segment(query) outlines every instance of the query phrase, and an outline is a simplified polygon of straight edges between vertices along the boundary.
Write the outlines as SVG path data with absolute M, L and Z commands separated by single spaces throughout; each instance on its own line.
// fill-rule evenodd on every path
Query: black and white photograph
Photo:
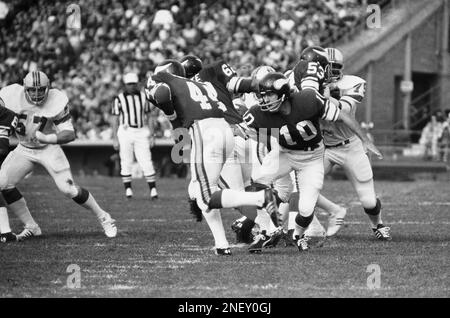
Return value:
M 276 314 L 282 307 L 276 299 L 315 298 L 450 298 L 450 0 L 6 0 L 0 0 L 0 298 L 172 298 L 167 307 L 155 300 L 154 307 L 171 314 L 194 314 L 201 316 L 231 313 Z

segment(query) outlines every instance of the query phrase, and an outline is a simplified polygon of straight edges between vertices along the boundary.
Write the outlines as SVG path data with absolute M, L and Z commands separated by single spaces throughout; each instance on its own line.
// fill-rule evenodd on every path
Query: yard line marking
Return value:
M 401 221 L 394 221 L 386 223 L 386 224 L 393 225 L 450 225 L 450 221 L 430 221 L 426 222 L 420 221 L 405 221 L 399 220 Z M 367 222 L 359 221 L 344 221 L 344 226 L 345 224 L 358 225 L 365 225 L 369 224 Z

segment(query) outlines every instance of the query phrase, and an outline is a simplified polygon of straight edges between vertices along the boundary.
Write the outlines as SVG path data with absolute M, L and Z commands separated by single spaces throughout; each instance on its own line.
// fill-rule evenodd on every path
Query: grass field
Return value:
M 295 247 L 268 249 L 259 255 L 250 255 L 245 248 L 233 248 L 233 257 L 219 257 L 213 254 L 213 240 L 206 223 L 196 223 L 188 213 L 186 201 L 186 182 L 178 179 L 159 180 L 160 199 L 154 203 L 146 199 L 148 189 L 142 180 L 134 182 L 135 199 L 128 201 L 124 198 L 120 179 L 84 177 L 76 180 L 94 194 L 98 200 L 117 220 L 119 235 L 114 239 L 106 239 L 94 217 L 58 192 L 48 176 L 33 176 L 22 183 L 20 188 L 27 199 L 32 212 L 44 232 L 42 238 L 15 244 L 0 245 L 0 297 L 89 297 L 93 296 L 132 297 L 329 297 L 450 297 L 450 291 L 450 219 L 450 195 L 448 182 L 378 182 L 376 187 L 384 206 L 384 224 L 391 226 L 393 238 L 392 242 L 379 242 L 373 236 L 348 182 L 326 180 L 325 192 L 331 198 L 350 207 L 346 225 L 336 238 L 329 239 L 323 247 L 300 254 Z M 366 268 L 371 264 L 379 264 L 381 272 L 381 284 L 379 289 L 368 289 Z M 67 269 L 73 263 L 81 268 L 81 289 L 67 288 Z M 234 243 L 234 236 L 229 226 L 239 213 L 230 211 L 223 214 L 229 240 Z M 12 224 L 18 232 L 20 223 L 12 217 Z

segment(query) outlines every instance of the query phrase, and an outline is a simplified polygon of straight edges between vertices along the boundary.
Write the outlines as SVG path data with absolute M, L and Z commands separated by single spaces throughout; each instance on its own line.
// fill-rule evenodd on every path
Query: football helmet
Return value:
M 331 72 L 329 79 L 331 81 L 336 81 L 342 78 L 343 75 L 344 61 L 343 55 L 341 51 L 335 48 L 326 48 L 327 53 L 330 67 L 330 74 Z
M 276 72 L 274 68 L 270 66 L 268 66 L 262 65 L 264 66 L 259 66 L 252 71 L 251 75 L 252 79 L 254 79 L 258 82 L 267 74 Z
M 24 90 L 25 96 L 28 102 L 36 106 L 40 106 L 45 103 L 47 98 L 50 87 L 50 82 L 48 76 L 44 72 L 40 71 L 30 71 L 25 77 L 23 81 Z
M 290 89 L 288 79 L 281 73 L 275 72 L 266 74 L 259 82 L 259 92 L 257 95 L 259 99 L 259 105 L 263 111 L 267 111 L 274 112 L 278 111 L 282 103 L 285 99 L 289 97 L 290 93 Z
M 184 68 L 182 64 L 176 60 L 172 59 L 167 59 L 160 63 L 155 69 L 154 74 L 157 74 L 161 72 L 165 72 L 178 76 L 182 77 L 186 77 L 186 73 Z
M 202 63 L 201 59 L 196 56 L 192 55 L 188 55 L 183 57 L 180 61 L 182 65 L 184 68 L 186 75 L 187 78 L 191 78 L 193 77 L 200 72 L 203 67 L 203 63 Z
M 302 51 L 300 56 L 300 60 L 302 60 L 310 62 L 317 62 L 325 69 L 329 64 L 328 55 L 327 51 L 323 48 L 319 46 L 311 46 L 306 48 Z

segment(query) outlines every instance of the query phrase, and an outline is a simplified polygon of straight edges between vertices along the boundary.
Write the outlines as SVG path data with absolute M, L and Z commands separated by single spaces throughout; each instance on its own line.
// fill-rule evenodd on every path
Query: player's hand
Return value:
M 153 136 L 149 136 L 149 140 L 150 148 L 153 148 L 155 144 L 155 137 Z
M 57 142 L 57 138 L 56 134 L 50 134 L 46 135 L 39 131 L 36 131 L 35 136 L 38 142 L 45 144 L 56 144 Z
M 371 142 L 369 141 L 363 143 L 364 149 L 367 151 L 365 152 L 369 151 L 376 155 L 380 160 L 383 159 L 383 156 L 376 146 Z
M 118 139 L 113 139 L 113 146 L 114 150 L 118 151 L 120 149 L 120 145 Z

